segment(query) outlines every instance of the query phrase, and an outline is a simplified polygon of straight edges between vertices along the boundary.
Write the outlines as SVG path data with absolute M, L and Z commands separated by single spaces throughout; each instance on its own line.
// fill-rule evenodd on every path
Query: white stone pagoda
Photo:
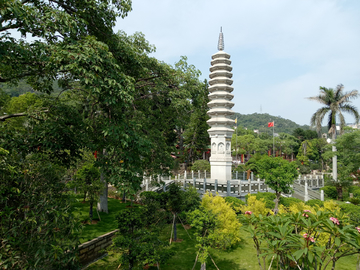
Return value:
M 218 52 L 212 55 L 211 68 L 210 66 L 209 95 L 210 101 L 207 106 L 211 109 L 206 113 L 211 117 L 207 122 L 211 128 L 208 131 L 211 141 L 211 155 L 210 159 L 211 171 L 211 180 L 213 181 L 218 180 L 219 183 L 232 179 L 231 169 L 232 165 L 231 146 L 231 140 L 234 129 L 235 121 L 229 118 L 235 114 L 231 109 L 234 105 L 234 103 L 230 101 L 234 98 L 232 93 L 233 89 L 232 85 L 233 81 L 232 79 L 230 55 L 223 51 L 224 49 L 224 42 L 222 30 L 220 32 L 218 46 Z

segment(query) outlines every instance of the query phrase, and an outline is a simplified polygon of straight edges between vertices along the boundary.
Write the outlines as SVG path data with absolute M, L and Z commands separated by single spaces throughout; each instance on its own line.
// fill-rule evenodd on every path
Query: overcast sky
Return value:
M 193 65 L 202 72 L 201 79 L 208 79 L 211 55 L 217 52 L 217 45 L 220 27 L 224 30 L 225 51 L 231 55 L 234 84 L 234 111 L 243 114 L 266 113 L 292 120 L 299 124 L 309 124 L 311 116 L 321 105 L 304 98 L 318 95 L 320 86 L 335 88 L 341 82 L 345 87 L 344 91 L 360 90 L 360 0 L 218 0 L 133 0 L 133 11 L 124 19 L 118 19 L 115 31 L 123 30 L 129 35 L 138 31 L 144 33 L 147 40 L 158 48 L 153 57 L 172 65 L 183 56 L 188 56 L 188 63 Z M 347 123 L 354 122 L 354 117 L 345 114 Z M 360 110 L 360 97 L 352 103 Z

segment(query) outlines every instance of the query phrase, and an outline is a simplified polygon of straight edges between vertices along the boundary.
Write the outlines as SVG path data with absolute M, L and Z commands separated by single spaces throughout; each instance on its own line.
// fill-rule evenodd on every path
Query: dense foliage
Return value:
M 348 224 L 348 218 L 343 212 L 323 211 L 313 212 L 309 210 L 295 213 L 290 213 L 273 216 L 256 215 L 249 213 L 241 216 L 241 221 L 247 225 L 247 229 L 251 235 L 258 255 L 258 262 L 260 269 L 267 269 L 267 264 L 274 264 L 277 268 L 284 269 L 290 267 L 304 269 L 325 269 L 330 264 L 334 270 L 337 261 L 343 257 L 359 253 L 360 249 L 360 229 Z
M 1 211 L 0 228 L 0 264 L 3 269 L 77 269 L 77 260 L 76 256 L 79 239 L 80 225 L 73 216 L 71 205 L 72 196 L 68 194 L 64 179 L 64 169 L 51 163 L 47 155 L 34 153 L 23 160 L 20 156 L 0 148 L 0 207 Z

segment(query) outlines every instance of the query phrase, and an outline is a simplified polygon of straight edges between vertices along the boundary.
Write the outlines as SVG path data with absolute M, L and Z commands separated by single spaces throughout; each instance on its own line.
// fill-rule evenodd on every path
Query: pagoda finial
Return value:
M 218 45 L 218 49 L 219 51 L 223 51 L 224 49 L 224 40 L 222 31 L 222 27 L 221 26 L 220 31 Z

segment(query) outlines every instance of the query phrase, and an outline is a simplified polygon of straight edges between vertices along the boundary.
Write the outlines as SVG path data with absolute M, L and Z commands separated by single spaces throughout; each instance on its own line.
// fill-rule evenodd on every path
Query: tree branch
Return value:
M 29 114 L 27 113 L 16 113 L 14 114 L 7 115 L 1 116 L 0 117 L 0 121 L 4 121 L 8 119 L 18 117 L 29 116 Z M 50 111 L 48 110 L 45 110 L 43 111 L 40 112 L 46 113 Z

